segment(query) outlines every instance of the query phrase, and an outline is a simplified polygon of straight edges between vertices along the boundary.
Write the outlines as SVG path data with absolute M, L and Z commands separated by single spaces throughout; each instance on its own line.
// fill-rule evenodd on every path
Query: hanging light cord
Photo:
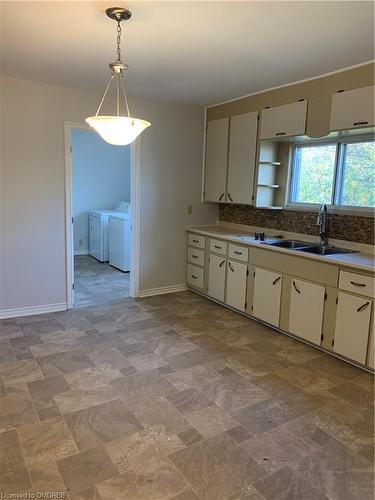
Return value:
M 117 78 L 116 101 L 116 112 L 117 116 L 120 116 L 120 86 L 121 86 L 126 107 L 128 118 L 131 118 L 129 105 L 125 88 L 124 75 L 124 69 L 127 69 L 127 65 L 123 65 L 121 58 L 121 37 L 122 31 L 121 26 L 121 22 L 117 20 L 117 59 L 113 66 L 111 74 L 109 81 L 100 101 L 98 108 L 96 112 L 95 116 L 98 116 L 113 79 L 116 73 Z M 118 65 L 116 68 L 116 64 Z

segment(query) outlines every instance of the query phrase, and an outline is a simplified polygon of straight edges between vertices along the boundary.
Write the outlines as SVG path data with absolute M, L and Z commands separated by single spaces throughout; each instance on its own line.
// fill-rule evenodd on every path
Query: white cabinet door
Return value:
M 306 130 L 307 101 L 305 100 L 289 104 L 268 108 L 262 110 L 261 122 L 260 139 L 266 139 L 278 137 L 283 137 L 299 135 L 304 135 Z
M 246 292 L 247 274 L 247 264 L 237 262 L 228 260 L 227 265 L 226 295 L 226 304 L 241 311 L 245 311 Z
M 366 360 L 368 341 L 371 313 L 372 303 L 370 299 L 358 297 L 344 292 L 339 292 L 338 298 L 335 329 L 334 346 L 334 351 L 348 358 L 356 361 L 365 365 Z
M 209 260 L 209 274 L 208 291 L 208 295 L 220 301 L 224 302 L 225 294 L 225 285 L 226 263 L 226 259 L 222 257 L 215 255 L 211 254 Z
M 231 202 L 252 205 L 253 201 L 254 175 L 258 116 L 258 112 L 252 112 L 231 117 L 230 126 L 229 145 L 228 170 L 227 201 Z
M 254 316 L 268 323 L 278 327 L 279 326 L 280 308 L 282 281 L 282 276 L 281 274 L 258 268 L 256 268 L 255 271 L 254 287 L 253 306 L 253 316 Z
M 289 331 L 294 334 L 320 346 L 321 338 L 324 307 L 325 287 L 323 286 L 314 284 L 304 281 L 296 279 L 292 279 L 290 298 L 289 325 Z
M 336 93 L 332 95 L 330 125 L 330 130 L 336 130 L 369 127 L 374 125 L 374 85 Z
M 368 356 L 367 365 L 373 369 L 375 368 L 374 359 L 374 349 L 375 347 L 374 342 L 375 328 L 375 324 L 374 317 L 372 325 L 372 330 L 370 333 L 371 336 L 369 344 L 368 352 Z
M 205 179 L 205 193 L 204 197 L 205 201 L 222 202 L 226 201 L 226 189 L 228 140 L 229 118 L 207 121 L 206 144 Z

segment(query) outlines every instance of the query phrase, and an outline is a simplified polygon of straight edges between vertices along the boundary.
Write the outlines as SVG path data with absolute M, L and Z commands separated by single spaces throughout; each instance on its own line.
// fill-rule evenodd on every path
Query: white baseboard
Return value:
M 171 293 L 172 293 L 180 292 L 188 290 L 185 284 L 181 284 L 177 285 L 174 285 L 157 288 L 144 290 L 140 290 L 138 294 L 139 298 L 143 298 L 153 296 Z
M 0 310 L 0 319 L 4 319 L 13 318 L 24 316 L 40 314 L 62 311 L 67 309 L 67 303 L 60 303 L 56 304 L 52 304 L 41 306 L 26 307 L 20 308 Z
M 82 250 L 75 250 L 74 253 L 75 256 L 85 255 L 89 255 L 89 249 L 84 249 Z

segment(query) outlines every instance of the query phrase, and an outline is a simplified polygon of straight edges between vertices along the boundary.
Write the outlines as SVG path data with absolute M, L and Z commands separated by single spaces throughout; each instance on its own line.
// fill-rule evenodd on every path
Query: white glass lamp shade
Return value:
M 85 119 L 85 121 L 98 132 L 101 137 L 108 143 L 114 145 L 127 145 L 133 142 L 145 129 L 151 125 L 150 122 L 140 119 L 130 117 L 118 116 L 92 116 Z

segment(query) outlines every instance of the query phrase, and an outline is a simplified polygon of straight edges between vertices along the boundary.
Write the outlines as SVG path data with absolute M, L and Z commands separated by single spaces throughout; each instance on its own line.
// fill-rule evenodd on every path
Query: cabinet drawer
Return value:
M 187 266 L 187 283 L 194 286 L 199 288 L 203 288 L 203 268 L 200 268 L 196 266 L 189 264 Z
M 248 261 L 248 248 L 246 247 L 230 244 L 229 245 L 229 256 L 230 258 L 246 262 Z
M 339 286 L 340 289 L 352 292 L 358 294 L 366 296 L 373 297 L 374 295 L 374 278 L 369 276 L 362 275 L 345 271 L 340 271 Z
M 188 236 L 188 245 L 191 246 L 204 249 L 205 247 L 205 236 L 200 235 L 196 234 L 189 233 Z
M 213 239 L 211 239 L 210 244 L 210 251 L 221 255 L 226 255 L 227 247 L 227 243 L 219 240 Z
M 204 251 L 189 247 L 188 250 L 187 258 L 188 262 L 201 266 L 205 265 L 204 264 Z

